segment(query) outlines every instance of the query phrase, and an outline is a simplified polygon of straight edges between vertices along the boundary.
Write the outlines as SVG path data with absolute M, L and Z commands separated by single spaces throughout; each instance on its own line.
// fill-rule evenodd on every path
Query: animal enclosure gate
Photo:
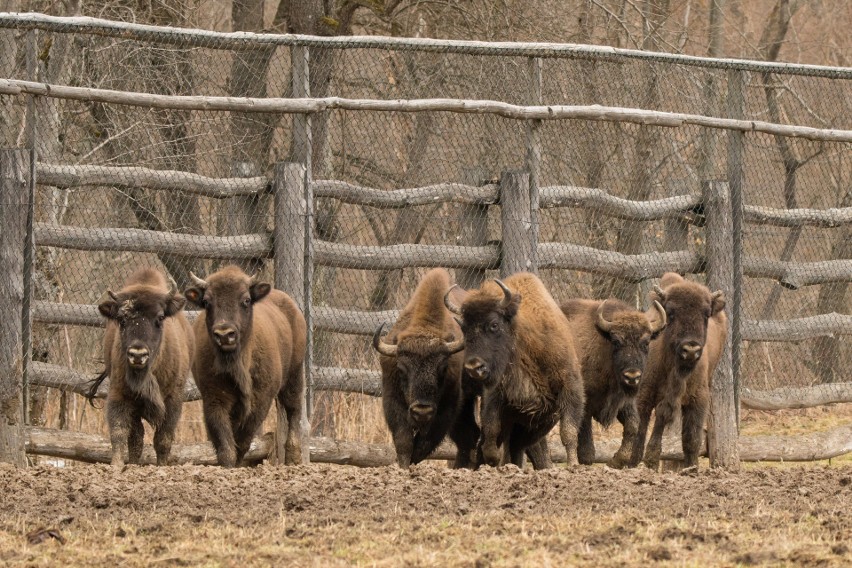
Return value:
M 190 270 L 203 276 L 223 262 L 236 262 L 273 280 L 303 307 L 311 329 L 308 363 L 315 460 L 375 464 L 393 461 L 381 425 L 367 429 L 378 408 L 364 397 L 331 393 L 380 394 L 379 368 L 368 338 L 380 324 L 394 319 L 426 267 L 447 266 L 464 287 L 519 270 L 536 270 L 556 298 L 617 296 L 642 308 L 652 280 L 667 271 L 695 274 L 727 293 L 732 322 L 731 350 L 714 383 L 714 414 L 709 439 L 718 463 L 741 459 L 815 459 L 849 452 L 852 424 L 801 441 L 741 438 L 737 448 L 736 413 L 740 404 L 768 409 L 852 401 L 848 285 L 852 280 L 852 206 L 849 108 L 851 70 L 694 58 L 580 46 L 213 33 L 34 15 L 0 15 L 0 45 L 20 55 L 0 61 L 3 148 L 0 164 L 0 264 L 0 374 L 4 401 L 15 400 L 17 384 L 27 385 L 27 425 L 3 443 L 32 453 L 99 461 L 108 455 L 83 431 L 90 429 L 78 397 L 50 394 L 46 389 L 80 393 L 97 369 L 101 321 L 94 304 L 139 264 L 160 266 L 185 288 Z M 180 459 L 210 460 L 203 447 L 183 447 Z M 251 459 L 268 454 L 271 441 L 261 439 Z M 45 404 L 58 399 L 56 415 L 45 416 Z M 36 55 L 51 49 L 50 66 Z M 600 461 L 610 448 L 600 443 Z

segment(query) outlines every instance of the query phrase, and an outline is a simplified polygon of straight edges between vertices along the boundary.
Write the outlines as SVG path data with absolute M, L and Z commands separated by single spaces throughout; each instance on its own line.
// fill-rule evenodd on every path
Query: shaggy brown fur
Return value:
M 450 276 L 445 269 L 433 269 L 424 276 L 390 332 L 384 340 L 379 340 L 381 327 L 374 338 L 374 347 L 382 354 L 380 360 L 382 371 L 382 399 L 385 418 L 391 432 L 400 467 L 407 467 L 427 458 L 448 433 L 458 449 L 454 467 L 470 467 L 480 432 L 474 414 L 477 384 L 462 384 L 463 343 L 461 330 L 444 305 L 443 298 L 450 286 Z
M 682 413 L 682 442 L 686 467 L 696 466 L 701 447 L 704 421 L 709 407 L 710 381 L 725 344 L 727 333 L 727 317 L 724 311 L 725 299 L 721 292 L 712 293 L 705 286 L 686 280 L 674 273 L 667 273 L 662 277 L 660 286 L 662 293 L 652 292 L 649 297 L 660 302 L 667 312 L 668 324 L 661 336 L 651 344 L 645 375 L 637 396 L 637 407 L 640 420 L 634 452 L 634 463 L 641 459 L 651 411 L 655 411 L 654 427 L 644 455 L 646 465 L 655 469 L 659 466 L 663 430 L 672 420 L 679 407 Z
M 521 466 L 525 449 L 537 445 L 556 423 L 560 422 L 560 438 L 566 449 L 569 465 L 576 464 L 578 431 L 583 417 L 584 395 L 579 363 L 574 348 L 574 341 L 568 322 L 551 296 L 539 279 L 534 274 L 520 273 L 507 278 L 503 284 L 511 291 L 509 296 L 494 282 L 487 282 L 479 289 L 468 293 L 461 306 L 462 328 L 465 338 L 465 372 L 473 378 L 482 381 L 484 388 L 481 415 L 482 440 L 481 449 L 484 463 L 497 466 L 507 455 L 513 463 Z
M 663 316 L 654 310 L 647 314 L 635 310 L 622 301 L 611 299 L 604 301 L 576 299 L 563 302 L 562 309 L 569 322 L 581 366 L 586 398 L 584 416 L 579 436 L 578 455 L 580 463 L 589 464 L 594 462 L 595 452 L 591 422 L 593 418 L 606 428 L 617 418 L 623 427 L 622 445 L 608 463 L 610 467 L 622 467 L 630 462 L 639 422 L 635 401 L 641 375 L 644 370 L 650 342 L 660 333 Z M 602 330 L 598 311 L 607 325 Z
M 184 400 L 184 391 L 194 347 L 194 335 L 181 310 L 186 300 L 175 291 L 170 291 L 165 278 L 158 270 L 143 268 L 135 272 L 120 291 L 98 306 L 99 310 L 108 320 L 104 337 L 104 351 L 105 371 L 93 382 L 89 397 L 94 396 L 100 383 L 108 376 L 110 381 L 106 405 L 106 414 L 112 447 L 112 464 L 120 468 L 125 462 L 138 463 L 142 454 L 144 432 L 142 420 L 147 420 L 155 430 L 153 441 L 159 466 L 168 463 L 177 423 L 180 417 Z
M 253 437 L 267 415 L 274 397 L 285 410 L 288 422 L 284 461 L 287 465 L 301 463 L 301 421 L 304 391 L 302 367 L 306 345 L 306 324 L 301 311 L 287 294 L 249 276 L 236 266 L 228 266 L 202 280 L 196 278 L 196 285 L 185 291 L 186 299 L 204 309 L 194 325 L 198 344 L 192 366 L 194 376 L 202 396 L 204 416 L 208 435 L 216 450 L 219 464 L 226 467 L 238 465 L 249 448 Z

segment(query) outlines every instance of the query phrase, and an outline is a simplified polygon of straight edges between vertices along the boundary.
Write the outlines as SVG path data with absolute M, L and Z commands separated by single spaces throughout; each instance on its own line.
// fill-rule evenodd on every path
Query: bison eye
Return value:
M 119 327 L 123 330 L 126 326 L 126 320 L 123 318 L 122 318 L 118 320 Z
M 492 322 L 489 326 L 489 331 L 494 332 L 498 331 L 500 326 L 499 327 L 499 323 L 495 321 L 496 322 Z
M 244 298 L 242 301 L 242 305 L 245 309 L 246 308 L 250 307 L 251 303 L 251 299 L 249 298 Z
M 155 325 L 158 327 L 162 327 L 165 317 L 163 314 L 159 314 L 161 315 L 158 315 L 155 321 Z

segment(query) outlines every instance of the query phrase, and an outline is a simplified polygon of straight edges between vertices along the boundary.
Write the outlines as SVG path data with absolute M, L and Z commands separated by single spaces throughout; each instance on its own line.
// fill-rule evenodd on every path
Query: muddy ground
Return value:
M 243 566 L 266 565 L 544 566 L 560 564 L 597 566 L 649 564 L 692 565 L 852 565 L 852 464 L 752 468 L 735 475 L 704 469 L 697 474 L 655 473 L 645 469 L 617 471 L 602 467 L 522 471 L 514 467 L 456 472 L 432 461 L 403 471 L 395 467 L 365 469 L 319 464 L 287 468 L 267 466 L 229 470 L 212 467 L 128 467 L 119 473 L 103 465 L 38 466 L 23 470 L 0 464 L 0 565 L 182 565 Z

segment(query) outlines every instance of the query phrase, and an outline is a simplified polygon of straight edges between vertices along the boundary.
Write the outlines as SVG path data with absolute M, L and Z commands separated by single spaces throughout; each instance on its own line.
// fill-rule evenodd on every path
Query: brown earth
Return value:
M 617 471 L 602 467 L 522 471 L 513 466 L 476 471 L 453 471 L 434 461 L 403 471 L 395 467 L 367 469 L 317 464 L 288 468 L 266 466 L 229 470 L 213 467 L 129 467 L 117 473 L 108 466 L 82 465 L 60 468 L 42 465 L 22 470 L 0 464 L 0 565 L 205 565 L 244 566 L 267 565 L 544 566 L 557 564 L 607 566 L 646 564 L 699 565 L 852 565 L 852 464 L 786 467 L 754 467 L 736 475 L 704 469 L 697 474 L 655 473 L 645 469 Z

